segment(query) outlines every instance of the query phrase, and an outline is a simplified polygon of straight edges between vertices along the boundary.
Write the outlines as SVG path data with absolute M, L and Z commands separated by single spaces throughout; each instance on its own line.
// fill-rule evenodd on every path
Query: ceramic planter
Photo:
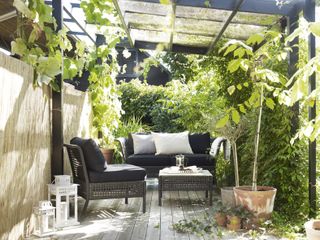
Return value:
M 241 219 L 237 216 L 227 216 L 227 229 L 232 231 L 236 231 L 240 229 L 241 227 Z
M 102 148 L 100 149 L 104 157 L 106 162 L 108 163 L 106 164 L 111 164 L 113 159 L 114 151 L 114 149 L 108 149 Z
M 248 209 L 249 210 L 254 214 L 256 218 L 261 219 L 269 219 L 271 216 L 273 210 L 275 197 L 276 195 L 276 189 L 272 187 L 262 186 L 258 186 L 258 191 L 252 191 L 250 186 L 244 186 L 242 187 L 235 187 L 234 190 L 236 202 L 237 205 L 241 205 Z
M 236 203 L 234 193 L 233 187 L 224 187 L 222 188 L 221 189 L 221 197 L 222 203 L 223 205 L 228 207 L 232 207 L 236 206 Z
M 320 238 L 320 220 L 310 220 L 304 224 L 304 226 L 306 230 L 307 239 L 310 240 L 319 240 Z
M 215 215 L 215 219 L 218 226 L 222 226 L 222 227 L 226 226 L 226 219 L 227 221 L 226 216 L 224 213 L 217 212 Z

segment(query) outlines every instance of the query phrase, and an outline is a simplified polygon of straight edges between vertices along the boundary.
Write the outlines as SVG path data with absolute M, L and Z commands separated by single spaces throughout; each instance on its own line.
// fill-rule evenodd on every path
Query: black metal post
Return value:
M 60 92 L 52 91 L 52 142 L 51 165 L 51 176 L 53 179 L 54 175 L 59 175 L 63 174 L 63 167 L 64 163 L 63 158 L 63 126 L 62 103 L 63 105 L 62 96 L 62 89 L 63 85 L 62 74 L 56 75 L 56 81 L 59 86 L 61 90 Z M 56 31 L 61 30 L 63 25 L 63 7 L 62 0 L 52 0 L 53 14 L 54 18 L 56 19 L 57 27 Z
M 315 217 L 317 208 L 316 199 L 316 141 L 309 141 L 309 197 L 310 211 L 309 213 L 310 217 Z M 304 17 L 309 22 L 315 22 L 315 0 L 305 0 Z M 315 37 L 310 34 L 308 40 L 309 59 L 310 59 L 316 56 L 316 46 Z M 309 79 L 309 92 L 313 91 L 316 87 L 316 77 L 314 73 Z M 314 106 L 309 108 L 309 121 L 315 120 L 316 114 L 316 103 Z
M 100 45 L 101 46 L 105 44 L 106 44 L 106 39 L 104 35 L 102 34 L 96 34 L 96 42 L 95 42 L 97 49 Z M 98 130 L 98 139 L 102 139 L 103 138 L 103 134 L 101 130 Z M 102 60 L 101 58 L 97 58 L 97 64 L 102 65 Z
M 297 38 L 290 43 L 290 46 L 292 50 L 289 54 L 289 60 L 288 65 L 289 63 L 288 73 L 290 78 L 294 75 L 297 70 L 297 65 L 299 58 L 299 49 L 298 47 L 299 39 Z M 291 131 L 293 135 L 294 135 L 299 127 L 299 102 L 296 102 L 292 108 L 291 108 L 293 112 L 293 116 L 291 120 L 291 126 L 292 124 Z M 293 33 L 298 27 L 299 25 L 299 17 L 298 15 L 294 15 L 287 18 L 288 20 L 288 24 L 287 25 L 289 34 Z

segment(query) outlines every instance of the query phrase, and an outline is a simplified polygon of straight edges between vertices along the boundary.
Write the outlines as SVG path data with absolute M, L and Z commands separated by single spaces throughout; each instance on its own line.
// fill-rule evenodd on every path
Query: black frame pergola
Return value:
M 236 24 L 246 27 L 247 25 L 260 25 L 254 22 L 243 22 L 235 20 L 238 14 L 254 14 L 275 15 L 287 21 L 288 33 L 292 33 L 298 26 L 299 15 L 302 11 L 305 18 L 308 22 L 315 22 L 315 0 L 301 0 L 277 1 L 285 3 L 281 6 L 277 6 L 276 0 L 171 0 L 169 6 L 171 10 L 171 17 L 168 22 L 170 30 L 168 34 L 168 39 L 163 50 L 188 53 L 206 54 L 211 52 L 219 41 L 221 37 L 225 37 L 226 31 L 232 24 Z M 207 9 L 203 11 L 220 11 L 228 15 L 223 20 L 219 19 L 209 19 L 208 23 L 213 25 L 218 22 L 220 29 L 211 29 L 216 33 L 204 35 L 200 33 L 200 37 L 211 38 L 204 44 L 197 46 L 195 41 L 191 44 L 175 43 L 175 23 L 179 17 L 176 10 L 182 7 L 189 9 Z M 122 7 L 131 4 L 147 4 L 157 6 L 159 8 L 150 8 L 146 14 L 152 19 L 152 15 L 156 18 L 163 15 L 159 9 L 162 6 L 159 0 L 113 0 L 115 6 L 118 12 L 129 41 L 132 47 L 143 49 L 156 49 L 160 42 L 153 41 L 151 36 L 143 41 L 132 37 L 135 27 L 139 29 L 139 24 L 133 24 L 125 16 L 133 13 L 144 14 L 144 8 L 138 8 L 132 9 Z M 53 131 L 52 138 L 52 175 L 63 174 L 63 136 L 62 113 L 62 97 L 61 93 L 54 93 L 52 97 L 53 106 L 52 117 L 52 127 Z M 309 142 L 309 193 L 310 213 L 314 214 L 316 211 L 316 142 Z M 299 59 L 298 49 L 294 45 L 298 43 L 298 38 L 290 44 L 293 50 L 289 55 L 289 76 L 292 76 L 297 70 L 296 65 Z M 54 10 L 53 14 L 57 21 L 59 31 L 63 24 L 63 11 L 62 0 L 56 0 L 52 2 Z M 309 59 L 313 58 L 316 54 L 315 37 L 310 34 L 308 43 L 309 53 Z M 298 120 L 299 106 L 297 103 L 293 108 L 296 116 L 293 119 L 292 123 L 294 131 L 298 128 L 299 124 Z M 312 75 L 309 79 L 309 92 L 313 91 L 316 86 L 316 76 Z M 316 105 L 309 108 L 309 120 L 315 119 L 316 115 Z M 164 29 L 143 29 L 146 31 L 160 32 Z M 62 85 L 62 79 L 59 75 L 57 78 Z M 261 23 L 260 27 L 264 27 Z

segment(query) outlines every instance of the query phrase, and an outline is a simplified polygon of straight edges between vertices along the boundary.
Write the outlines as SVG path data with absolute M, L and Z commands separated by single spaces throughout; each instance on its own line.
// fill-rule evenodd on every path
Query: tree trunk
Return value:
M 238 187 L 239 187 L 239 171 L 238 164 L 237 149 L 236 142 L 232 142 L 233 160 L 234 158 L 234 166 L 235 182 L 235 186 Z
M 255 191 L 257 191 L 257 183 L 258 165 L 258 153 L 260 136 L 261 122 L 262 115 L 262 111 L 264 96 L 264 87 L 262 84 L 261 88 L 260 99 L 259 114 L 258 118 L 257 129 L 255 139 L 255 153 L 254 158 L 253 175 L 252 190 Z

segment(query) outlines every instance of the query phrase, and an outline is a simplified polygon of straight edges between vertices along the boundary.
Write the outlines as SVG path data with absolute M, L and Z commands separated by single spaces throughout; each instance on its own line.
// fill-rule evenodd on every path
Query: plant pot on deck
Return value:
M 108 163 L 106 164 L 111 164 L 113 160 L 114 152 L 116 150 L 112 149 L 100 148 L 102 149 L 100 149 L 104 157 L 106 162 Z
M 234 192 L 233 188 L 235 187 L 224 187 L 222 188 L 221 189 L 221 197 L 222 203 L 223 205 L 228 207 L 232 207 L 236 206 L 236 204 Z
M 243 206 L 249 210 L 254 214 L 256 218 L 261 219 L 269 219 L 271 216 L 273 210 L 276 193 L 277 189 L 276 189 L 272 187 L 262 186 L 258 186 L 258 190 L 253 192 L 250 186 L 244 186 L 242 187 L 235 187 L 234 190 L 236 205 L 240 205 Z
M 227 218 L 227 229 L 233 231 L 238 231 L 241 227 L 241 218 L 237 216 L 228 215 Z
M 319 240 L 320 238 L 320 220 L 311 220 L 307 222 L 304 225 L 306 231 L 307 239 L 310 240 Z
M 224 213 L 218 212 L 214 215 L 214 217 L 218 226 L 224 227 L 226 224 L 226 219 L 227 221 L 226 216 Z

